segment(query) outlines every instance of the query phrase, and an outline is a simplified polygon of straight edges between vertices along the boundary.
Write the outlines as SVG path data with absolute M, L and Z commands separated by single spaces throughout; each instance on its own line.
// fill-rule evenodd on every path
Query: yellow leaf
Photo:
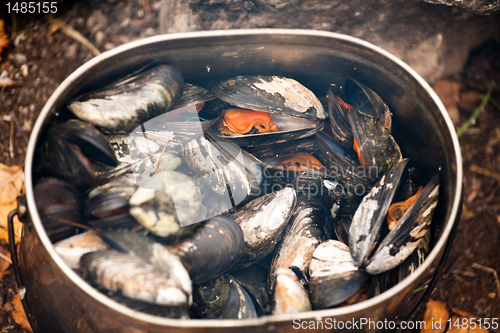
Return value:
M 449 313 L 446 308 L 445 304 L 439 301 L 429 300 L 424 314 L 424 320 L 426 325 L 421 329 L 421 333 L 441 333 L 445 331 L 449 317 Z
M 22 187 L 22 179 L 23 171 L 21 166 L 10 166 L 10 167 L 0 163 L 0 205 L 8 204 L 15 200 L 19 194 Z
M 19 294 L 16 294 L 12 302 L 13 304 L 13 310 L 11 314 L 13 319 L 24 329 L 29 331 L 32 332 L 30 325 L 23 308 Z
M 7 223 L 7 216 L 12 210 L 17 208 L 17 204 L 16 199 L 19 194 L 22 187 L 22 177 L 23 171 L 21 166 L 12 166 L 10 167 L 0 163 L 0 238 L 8 242 Z M 20 234 L 23 225 L 18 221 L 17 216 L 14 219 L 14 229 L 17 234 Z

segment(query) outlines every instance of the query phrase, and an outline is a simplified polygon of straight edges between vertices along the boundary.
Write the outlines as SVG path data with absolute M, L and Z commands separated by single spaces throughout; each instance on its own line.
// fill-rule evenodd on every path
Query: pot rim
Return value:
M 254 326 L 295 320 L 320 320 L 325 317 L 333 317 L 361 311 L 374 306 L 383 301 L 393 297 L 414 283 L 430 266 L 444 247 L 453 226 L 459 207 L 461 194 L 463 173 L 462 160 L 458 138 L 449 114 L 437 95 L 423 78 L 407 64 L 392 54 L 375 45 L 355 37 L 333 32 L 299 29 L 239 29 L 237 30 L 222 30 L 191 32 L 160 35 L 142 39 L 125 44 L 103 53 L 93 58 L 78 68 L 63 81 L 54 92 L 44 106 L 35 124 L 29 140 L 25 164 L 25 183 L 27 203 L 33 225 L 41 242 L 53 260 L 70 280 L 91 297 L 114 310 L 137 320 L 167 326 L 174 326 L 182 328 L 237 327 Z M 45 120 L 61 94 L 82 75 L 104 60 L 115 56 L 127 50 L 151 44 L 173 40 L 190 39 L 200 39 L 211 37 L 269 35 L 275 34 L 318 37 L 336 39 L 354 44 L 380 54 L 400 67 L 418 82 L 430 96 L 438 108 L 451 135 L 456 162 L 456 186 L 450 215 L 442 231 L 441 236 L 422 265 L 416 269 L 414 273 L 395 286 L 375 297 L 366 301 L 345 307 L 292 314 L 265 316 L 254 319 L 210 320 L 197 319 L 183 320 L 159 317 L 135 311 L 109 298 L 97 290 L 85 281 L 63 262 L 60 256 L 56 253 L 50 240 L 44 229 L 35 204 L 32 179 L 34 154 L 38 138 L 42 130 Z

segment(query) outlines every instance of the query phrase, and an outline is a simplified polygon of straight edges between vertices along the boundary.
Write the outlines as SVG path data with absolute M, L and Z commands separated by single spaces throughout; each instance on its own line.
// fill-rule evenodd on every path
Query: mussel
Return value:
M 314 252 L 309 269 L 310 279 L 309 289 L 311 302 L 315 309 L 320 309 L 329 308 L 339 304 L 347 300 L 358 292 L 368 276 L 365 272 L 355 266 L 351 257 L 348 246 L 338 241 L 330 240 L 319 245 Z
M 297 200 L 297 204 L 294 213 L 275 254 L 271 268 L 269 285 L 272 288 L 275 282 L 277 271 L 281 268 L 287 268 L 294 267 L 304 273 L 308 273 L 311 260 L 316 247 L 330 236 L 331 232 L 329 212 L 322 202 L 318 195 L 310 198 L 306 195 L 300 195 Z
M 171 269 L 167 271 L 159 268 L 147 262 L 139 256 L 120 252 L 113 250 L 107 250 L 87 253 L 81 257 L 80 265 L 84 272 L 84 276 L 97 285 L 105 289 L 121 293 L 127 297 L 141 301 L 161 305 L 170 306 L 174 306 L 187 309 L 191 303 L 191 284 L 188 276 L 181 264 L 172 257 L 168 260 Z
M 78 97 L 73 101 L 69 103 L 68 107 L 77 117 L 94 125 L 113 131 L 131 131 L 146 121 L 170 110 L 177 102 L 181 98 L 184 81 L 181 73 L 175 68 L 169 65 L 159 65 L 152 68 L 147 68 L 110 85 L 98 91 L 91 92 Z
M 193 305 L 192 310 L 198 317 L 208 319 L 236 319 L 257 318 L 257 312 L 255 305 L 248 291 L 243 287 L 233 278 L 229 275 L 223 275 L 204 284 L 194 286 L 193 293 Z
M 289 141 L 306 137 L 312 135 L 323 128 L 321 120 L 326 117 L 322 104 L 311 91 L 293 79 L 277 76 L 239 76 L 224 81 L 212 89 L 213 94 L 224 101 L 241 109 L 228 109 L 223 112 L 218 123 L 214 124 L 213 129 L 219 135 L 243 147 L 253 147 Z
M 245 242 L 245 246 L 241 261 L 241 265 L 248 266 L 259 261 L 271 253 L 274 249 L 287 225 L 293 213 L 296 202 L 296 194 L 293 188 L 287 187 L 276 192 L 267 194 L 251 201 L 242 207 L 233 212 L 228 213 L 228 216 L 236 220 L 243 232 Z
M 349 247 L 355 264 L 359 267 L 365 268 L 369 274 L 377 274 L 391 269 L 402 263 L 417 247 L 428 230 L 438 198 L 439 190 L 439 176 L 435 176 L 430 180 L 413 204 L 398 221 L 396 227 L 377 245 L 381 227 L 393 198 L 397 190 L 408 160 L 405 159 L 396 165 L 385 175 L 381 179 L 363 199 L 354 216 L 349 232 Z
M 303 285 L 299 281 L 296 275 L 291 269 L 279 268 L 276 272 L 276 283 L 274 287 L 273 300 L 273 308 L 272 313 L 276 315 L 279 314 L 288 314 L 309 311 L 311 310 L 311 306 L 308 295 Z

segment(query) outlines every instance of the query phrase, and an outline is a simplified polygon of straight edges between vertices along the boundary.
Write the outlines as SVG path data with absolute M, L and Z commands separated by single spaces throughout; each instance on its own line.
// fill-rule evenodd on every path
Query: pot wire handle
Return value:
M 447 259 L 451 251 L 451 249 L 455 239 L 462 213 L 463 204 L 464 196 L 464 184 L 462 188 L 460 204 L 458 209 L 457 214 L 442 255 L 439 262 L 434 275 L 425 292 L 411 313 L 405 319 L 406 322 L 410 321 L 414 321 L 416 317 L 420 312 L 422 308 L 429 298 L 441 276 L 444 270 Z M 393 332 L 402 332 L 402 329 L 396 329 L 398 330 L 393 330 Z
M 17 208 L 8 213 L 8 233 L 9 247 L 11 258 L 13 268 L 16 282 L 20 296 L 21 301 L 27 318 L 33 332 L 36 333 L 41 333 L 33 316 L 29 305 L 25 297 L 26 289 L 24 286 L 19 269 L 18 262 L 17 252 L 15 240 L 14 225 L 13 219 L 15 215 L 18 215 L 18 210 Z

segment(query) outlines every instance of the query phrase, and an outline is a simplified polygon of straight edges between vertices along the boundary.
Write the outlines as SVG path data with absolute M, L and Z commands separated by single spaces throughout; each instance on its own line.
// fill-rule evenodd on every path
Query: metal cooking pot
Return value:
M 341 322 L 380 321 L 398 316 L 402 319 L 416 307 L 415 302 L 423 303 L 435 284 L 452 242 L 460 214 L 462 185 L 462 163 L 458 140 L 452 123 L 443 105 L 427 83 L 407 65 L 389 53 L 371 44 L 349 36 L 322 31 L 265 29 L 259 30 L 213 31 L 156 36 L 123 45 L 96 57 L 79 68 L 62 83 L 47 102 L 35 125 L 29 142 L 25 167 L 26 206 L 20 205 L 19 212 L 24 223 L 18 262 L 14 251 L 13 256 L 20 291 L 25 293 L 23 302 L 34 330 L 42 332 L 228 332 L 237 328 L 238 332 L 273 331 L 291 331 L 305 321 Z M 56 112 L 67 112 L 64 105 L 70 98 L 126 75 L 151 60 L 159 60 L 171 63 L 183 73 L 186 81 L 210 87 L 222 79 L 238 75 L 273 74 L 296 78 L 320 96 L 324 95 L 331 82 L 343 83 L 346 77 L 352 77 L 375 89 L 394 112 L 393 132 L 405 155 L 418 162 L 418 166 L 425 178 L 439 170 L 441 183 L 439 203 L 434 216 L 432 231 L 432 250 L 425 262 L 410 276 L 388 291 L 367 301 L 346 307 L 288 315 L 268 316 L 250 320 L 178 320 L 158 317 L 134 311 L 112 300 L 92 287 L 67 266 L 56 253 L 44 229 L 35 205 L 32 176 L 35 148 L 44 130 Z M 421 285 L 428 285 L 427 292 L 412 293 Z M 374 326 L 364 325 L 360 331 L 374 331 Z M 419 296 L 411 303 L 407 302 L 412 294 Z

